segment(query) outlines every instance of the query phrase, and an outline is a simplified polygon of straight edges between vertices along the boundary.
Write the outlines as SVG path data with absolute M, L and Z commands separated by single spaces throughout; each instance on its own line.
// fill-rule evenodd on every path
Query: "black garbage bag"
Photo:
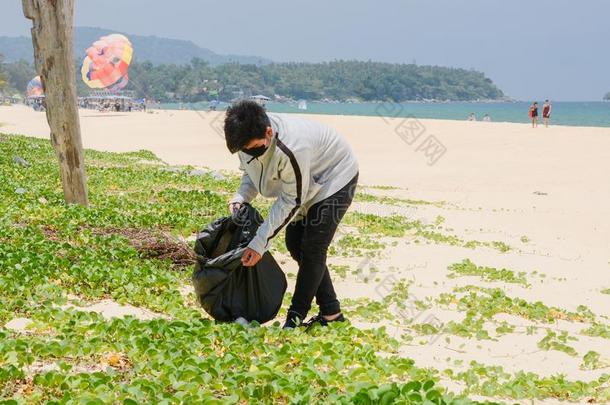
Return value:
M 240 210 L 234 216 L 219 218 L 199 233 L 195 245 L 197 260 L 193 274 L 193 282 L 199 302 L 206 312 L 215 319 L 221 321 L 233 321 L 240 317 L 250 321 L 266 322 L 274 318 L 280 309 L 287 286 L 286 277 L 277 263 L 269 252 L 265 252 L 260 261 L 253 267 L 242 267 L 241 258 L 244 250 L 254 236 L 263 219 L 253 206 L 243 203 Z

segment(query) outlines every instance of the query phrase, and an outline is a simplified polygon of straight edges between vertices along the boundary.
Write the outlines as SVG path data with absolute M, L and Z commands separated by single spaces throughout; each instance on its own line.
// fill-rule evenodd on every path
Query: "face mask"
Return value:
M 263 155 L 267 149 L 266 145 L 262 145 L 260 146 L 251 148 L 243 149 L 243 152 L 255 158 Z

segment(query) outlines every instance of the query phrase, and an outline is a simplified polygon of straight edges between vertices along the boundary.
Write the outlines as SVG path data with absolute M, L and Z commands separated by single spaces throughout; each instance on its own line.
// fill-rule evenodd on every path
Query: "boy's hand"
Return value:
M 237 202 L 233 202 L 228 205 L 230 214 L 233 215 L 240 209 L 241 205 L 241 203 Z
M 243 254 L 241 259 L 242 263 L 242 265 L 247 267 L 254 266 L 256 265 L 261 258 L 260 254 L 254 250 L 250 248 L 246 248 Z

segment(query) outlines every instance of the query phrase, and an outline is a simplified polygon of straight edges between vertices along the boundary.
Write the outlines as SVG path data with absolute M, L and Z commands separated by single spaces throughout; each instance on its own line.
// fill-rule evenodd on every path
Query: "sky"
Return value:
M 300 61 L 315 62 L 339 59 L 428 64 L 481 70 L 509 96 L 521 100 L 538 100 L 573 101 L 600 100 L 610 89 L 610 1 L 606 0 L 369 0 L 314 0 L 296 2 L 283 0 L 174 0 L 170 2 L 157 0 L 76 0 L 75 25 L 101 27 L 129 33 L 190 40 L 217 53 L 256 55 L 279 61 Z M 31 23 L 23 17 L 20 0 L 0 0 L 0 35 L 28 35 Z

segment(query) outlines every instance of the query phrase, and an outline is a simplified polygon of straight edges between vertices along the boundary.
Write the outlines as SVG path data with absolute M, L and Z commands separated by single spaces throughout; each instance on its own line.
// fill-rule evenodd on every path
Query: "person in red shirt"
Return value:
M 545 127 L 549 128 L 548 127 L 551 115 L 552 107 L 552 106 L 548 99 L 544 101 L 543 108 L 543 119 Z
M 538 124 L 538 103 L 534 102 L 531 106 L 529 110 L 529 116 L 531 120 L 533 129 L 534 128 L 536 128 Z

